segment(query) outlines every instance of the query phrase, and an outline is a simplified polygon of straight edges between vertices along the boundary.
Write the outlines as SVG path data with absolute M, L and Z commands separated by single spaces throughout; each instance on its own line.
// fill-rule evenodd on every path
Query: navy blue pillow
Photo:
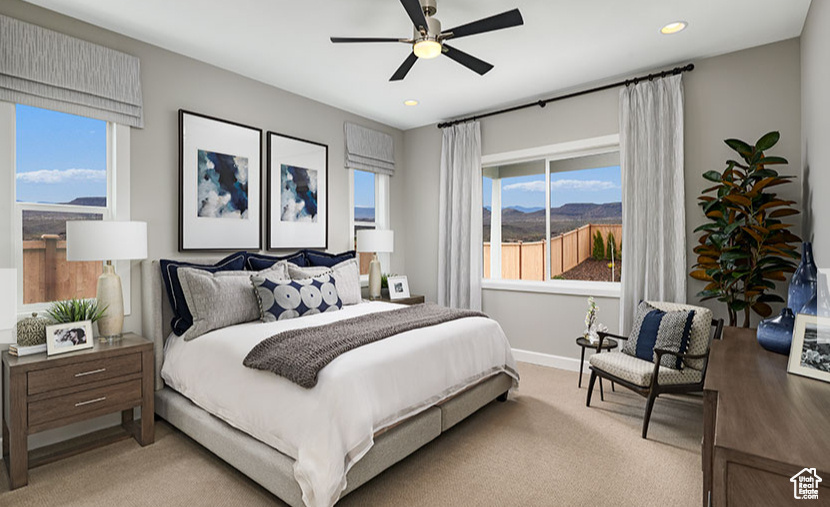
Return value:
M 193 325 L 193 317 L 187 306 L 186 302 L 177 273 L 178 269 L 183 267 L 196 268 L 213 273 L 221 271 L 244 271 L 246 252 L 240 252 L 231 255 L 212 265 L 207 265 L 162 259 L 160 263 L 163 280 L 174 315 L 171 325 L 174 333 L 179 336 Z
M 261 318 L 262 322 L 271 322 L 326 312 L 336 311 L 342 309 L 342 301 L 336 289 L 335 280 L 331 275 L 325 274 L 317 277 L 300 280 L 271 280 L 266 276 L 252 275 L 251 280 L 259 302 Z
M 310 250 L 305 250 L 305 254 L 309 262 L 310 266 L 332 267 L 344 261 L 355 258 L 356 254 L 354 250 L 345 252 L 338 254 L 332 254 L 325 252 Z
M 654 360 L 654 349 L 659 348 L 676 352 L 682 354 L 686 352 L 689 342 L 692 322 L 696 312 L 692 310 L 663 311 L 651 305 L 647 302 L 643 301 L 639 304 L 631 335 L 622 348 L 622 352 L 650 362 Z M 661 358 L 661 366 L 680 370 L 683 366 L 682 360 L 677 356 L 666 354 Z
M 269 268 L 279 261 L 286 260 L 301 267 L 307 267 L 308 265 L 306 258 L 303 252 L 302 251 L 285 256 L 273 256 L 255 253 L 248 253 L 247 256 L 245 266 L 247 270 L 256 271 L 264 270 Z

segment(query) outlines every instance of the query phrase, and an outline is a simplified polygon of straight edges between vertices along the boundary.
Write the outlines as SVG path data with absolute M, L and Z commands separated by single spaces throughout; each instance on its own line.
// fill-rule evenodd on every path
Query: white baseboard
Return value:
M 513 348 L 512 351 L 515 359 L 518 361 L 570 371 L 579 372 L 579 360 L 574 358 L 518 349 Z M 583 373 L 588 371 L 588 363 L 586 360 L 584 363 Z

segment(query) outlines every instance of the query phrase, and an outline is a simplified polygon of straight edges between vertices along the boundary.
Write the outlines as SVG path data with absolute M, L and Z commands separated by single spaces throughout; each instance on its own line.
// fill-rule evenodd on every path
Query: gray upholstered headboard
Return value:
M 165 341 L 172 331 L 171 325 L 172 315 L 172 310 L 162 281 L 160 263 L 156 260 L 146 260 L 141 262 L 142 326 L 142 333 L 144 337 L 154 342 L 155 366 L 155 386 L 156 390 L 162 389 L 164 385 L 160 373 L 163 362 L 163 350 Z
M 141 262 L 142 316 L 142 336 L 154 342 L 155 368 L 155 389 L 160 390 L 165 386 L 160 374 L 163 362 L 163 351 L 165 341 L 172 331 L 171 324 L 173 314 L 161 275 L 161 269 L 159 260 L 146 260 Z M 199 264 L 214 264 L 217 259 L 210 259 L 188 258 L 187 261 Z

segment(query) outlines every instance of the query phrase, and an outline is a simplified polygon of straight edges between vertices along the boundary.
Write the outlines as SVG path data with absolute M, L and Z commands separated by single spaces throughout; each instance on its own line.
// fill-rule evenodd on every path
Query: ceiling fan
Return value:
M 506 12 L 442 31 L 440 21 L 433 17 L 437 10 L 437 0 L 400 0 L 414 26 L 414 36 L 409 39 L 387 38 L 365 38 L 331 37 L 332 43 L 357 43 L 398 42 L 412 45 L 413 51 L 393 75 L 389 81 L 402 81 L 419 58 L 430 59 L 443 54 L 460 64 L 482 75 L 493 69 L 492 65 L 464 52 L 447 45 L 444 41 L 516 26 L 523 25 L 523 20 L 518 8 Z

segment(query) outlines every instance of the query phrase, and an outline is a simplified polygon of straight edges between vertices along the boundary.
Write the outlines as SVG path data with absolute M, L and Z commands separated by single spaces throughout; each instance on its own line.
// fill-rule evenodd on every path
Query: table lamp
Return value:
M 67 234 L 67 261 L 106 261 L 103 272 L 98 279 L 96 297 L 99 305 L 107 308 L 104 314 L 98 322 L 99 339 L 112 341 L 121 337 L 123 329 L 124 313 L 123 291 L 121 281 L 112 264 L 113 260 L 132 260 L 145 259 L 147 255 L 147 224 L 142 222 L 90 221 L 68 221 L 66 230 Z
M 14 333 L 9 331 L 14 329 L 17 321 L 17 311 L 16 307 L 17 299 L 17 273 L 16 269 L 0 269 L 0 343 L 12 343 L 16 341 Z
M 381 292 L 381 267 L 377 255 L 379 253 L 393 252 L 394 242 L 394 232 L 390 230 L 367 229 L 357 231 L 357 241 L 358 251 L 367 253 L 370 252 L 374 253 L 369 269 L 369 295 L 371 299 L 376 299 L 380 298 Z

